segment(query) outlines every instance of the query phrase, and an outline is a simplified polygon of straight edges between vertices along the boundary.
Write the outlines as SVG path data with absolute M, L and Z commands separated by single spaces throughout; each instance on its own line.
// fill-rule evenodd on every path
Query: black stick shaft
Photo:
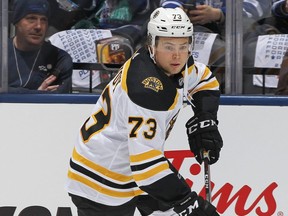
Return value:
M 205 190 L 206 200 L 209 202 L 211 202 L 211 181 L 210 166 L 208 162 L 209 162 L 209 153 L 204 151 L 203 153 L 204 163 L 204 176 L 205 186 Z

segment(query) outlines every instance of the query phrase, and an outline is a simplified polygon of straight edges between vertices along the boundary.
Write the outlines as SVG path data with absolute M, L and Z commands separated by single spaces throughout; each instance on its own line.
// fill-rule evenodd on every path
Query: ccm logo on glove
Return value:
M 195 132 L 199 129 L 203 129 L 208 127 L 217 126 L 217 125 L 216 121 L 215 121 L 211 119 L 207 119 L 209 120 L 205 120 L 197 123 L 193 125 L 188 128 L 188 133 L 191 134 Z
M 219 214 L 217 212 L 215 207 L 209 202 L 205 200 L 200 196 L 197 195 L 196 192 L 193 191 L 184 198 L 183 201 L 182 201 L 174 206 L 174 211 L 180 216 L 219 216 Z
M 193 205 L 188 206 L 187 209 L 186 209 L 181 212 L 177 214 L 180 216 L 187 216 L 192 214 L 194 208 L 195 209 L 199 208 L 199 206 L 198 201 L 195 201 L 193 204 Z

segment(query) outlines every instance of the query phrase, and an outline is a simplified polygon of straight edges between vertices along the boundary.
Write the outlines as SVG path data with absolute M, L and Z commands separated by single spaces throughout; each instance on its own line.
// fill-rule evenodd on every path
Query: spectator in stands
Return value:
M 47 0 L 17 0 L 14 4 L 13 24 L 15 25 L 15 36 L 9 39 L 8 46 L 9 59 L 8 60 L 8 80 L 9 92 L 20 93 L 46 93 L 50 92 L 57 93 L 69 93 L 71 90 L 71 78 L 73 66 L 72 59 L 68 53 L 56 47 L 45 41 L 45 37 L 48 27 L 48 21 L 50 13 L 50 7 Z
M 259 1 L 259 5 L 261 6 L 262 10 L 261 9 L 263 15 L 257 18 L 257 16 L 249 22 L 247 21 L 250 25 L 245 29 L 243 37 L 243 69 L 244 73 L 243 80 L 243 93 L 254 94 L 259 94 L 272 93 L 276 90 L 271 87 L 267 88 L 263 88 L 263 86 L 258 86 L 257 82 L 263 74 L 275 74 L 275 68 L 254 68 L 255 58 L 255 54 L 257 42 L 260 35 L 279 34 L 280 32 L 278 27 L 283 25 L 278 25 L 275 17 L 271 11 L 273 0 L 265 0 L 263 1 Z M 265 77 L 266 86 L 267 85 L 269 77 Z
M 92 54 L 93 57 L 87 61 L 81 55 L 81 59 L 77 59 L 73 58 L 74 62 L 98 62 L 123 64 L 129 57 L 130 59 L 132 53 L 146 42 L 146 24 L 152 11 L 159 6 L 159 0 L 96 0 L 58 0 L 59 8 L 68 11 L 85 11 L 89 10 L 90 15 L 81 19 L 69 29 L 73 31 L 61 32 L 58 34 L 65 34 L 68 32 L 74 32 L 78 35 L 81 34 L 80 31 L 92 29 L 100 29 L 111 30 L 112 38 L 106 38 L 102 40 L 97 39 L 96 50 L 97 48 L 97 54 Z M 88 76 L 89 72 L 84 70 L 73 71 L 72 83 L 73 91 L 76 90 L 85 91 L 89 85 L 90 89 L 94 91 L 102 91 L 103 88 L 107 83 L 115 74 L 112 70 L 94 70 L 92 74 L 92 79 Z M 119 52 L 111 47 L 119 42 L 126 45 L 119 45 Z M 88 44 L 90 50 L 95 51 L 94 43 L 89 42 Z M 65 45 L 67 51 L 74 57 L 74 53 L 70 53 L 70 47 Z M 79 41 L 79 47 L 83 46 L 82 42 L 84 43 L 89 40 L 81 41 Z M 57 46 L 55 39 L 53 44 Z M 103 45 L 103 44 L 111 43 L 107 46 Z M 62 44 L 62 37 L 61 40 L 59 44 Z M 94 57 L 97 59 L 92 59 Z
M 50 17 L 49 21 L 49 25 L 48 36 L 50 36 L 60 31 L 71 29 L 79 20 L 84 19 L 88 19 L 89 16 L 93 14 L 101 8 L 105 0 L 73 0 L 75 1 L 67 0 L 48 0 L 48 1 L 50 5 L 51 11 L 53 11 L 53 16 Z
M 84 8 L 89 8 L 90 12 L 90 15 L 80 20 L 71 27 L 73 29 L 92 29 L 96 28 L 101 29 L 111 29 L 113 35 L 120 35 L 128 39 L 133 47 L 140 45 L 145 41 L 146 31 L 146 27 L 149 17 L 153 10 L 159 6 L 159 0 L 107 0 L 103 1 L 87 0 L 70 0 L 79 10 L 88 10 Z M 60 0 L 59 3 L 63 9 L 67 4 L 65 0 Z
M 266 22 L 271 25 L 272 25 L 279 30 L 279 32 L 283 34 L 287 34 L 288 32 L 288 0 L 274 0 L 272 6 L 271 11 L 272 17 Z
M 279 29 L 280 33 L 287 34 L 288 32 L 288 0 L 274 0 L 271 11 L 274 19 L 274 24 L 277 29 Z M 276 95 L 288 95 L 288 52 L 286 51 L 285 55 L 284 55 L 280 69 L 279 76 L 279 80 L 277 88 L 275 92 Z

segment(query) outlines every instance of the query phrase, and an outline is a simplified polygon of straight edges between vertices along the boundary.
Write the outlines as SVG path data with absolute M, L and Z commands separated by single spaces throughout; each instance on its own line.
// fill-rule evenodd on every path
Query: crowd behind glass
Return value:
M 213 8 L 219 8 L 216 18 L 206 21 L 195 21 L 194 32 L 217 33 L 214 43 L 211 49 L 210 59 L 208 63 L 211 69 L 215 74 L 221 86 L 221 90 L 222 94 L 229 94 L 234 93 L 227 89 L 227 82 L 232 82 L 236 81 L 227 79 L 227 74 L 233 77 L 239 77 L 239 71 L 230 71 L 225 60 L 225 56 L 227 56 L 227 49 L 231 44 L 231 40 L 226 40 L 228 35 L 229 37 L 236 33 L 228 25 L 233 25 L 235 29 L 241 31 L 241 35 L 243 39 L 241 42 L 242 50 L 234 50 L 235 53 L 230 53 L 229 59 L 233 56 L 241 55 L 242 74 L 240 79 L 235 82 L 242 82 L 241 92 L 235 92 L 242 94 L 253 94 L 283 95 L 288 94 L 287 61 L 286 52 L 288 41 L 285 36 L 288 30 L 288 1 L 284 0 L 265 0 L 253 1 L 245 0 L 240 3 L 230 3 L 219 0 L 213 1 L 201 1 L 204 3 L 210 2 Z M 95 49 L 95 61 L 84 61 L 92 63 L 82 69 L 77 68 L 76 63 L 81 63 L 81 60 L 72 55 L 74 65 L 72 79 L 72 86 L 71 93 L 86 92 L 101 92 L 106 83 L 116 74 L 115 68 L 111 69 L 105 68 L 101 70 L 97 69 L 95 62 L 102 62 L 109 66 L 115 62 L 117 66 L 121 66 L 133 51 L 137 50 L 140 46 L 145 45 L 146 23 L 151 12 L 156 7 L 160 5 L 166 6 L 171 1 L 149 0 L 138 1 L 124 0 L 77 0 L 73 1 L 59 0 L 47 0 L 50 4 L 51 15 L 49 19 L 49 27 L 47 31 L 46 40 L 48 41 L 61 32 L 68 30 L 86 30 L 107 29 L 111 30 L 111 37 L 99 39 L 92 38 Z M 277 43 L 277 47 L 273 46 L 263 49 L 267 56 L 272 59 L 281 58 L 281 64 L 274 67 L 256 66 L 257 54 L 256 50 L 258 38 L 263 35 L 279 35 L 283 43 Z M 8 0 L 8 38 L 13 38 L 15 34 L 15 27 L 13 21 L 13 0 Z M 228 13 L 233 16 L 239 4 L 243 7 L 241 21 L 242 27 L 237 23 L 225 22 L 225 15 L 228 19 Z M 80 77 L 85 71 L 87 80 L 83 86 L 77 84 L 77 72 Z M 111 54 L 111 45 L 115 44 L 122 48 L 120 52 Z M 108 44 L 106 50 L 110 51 L 110 55 L 105 54 L 104 44 Z M 93 67 L 94 62 L 94 70 L 88 70 L 87 67 Z M 251 5 L 255 6 L 256 10 L 251 10 Z M 5 58 L 2 57 L 0 64 L 2 65 Z M 2 48 L 2 55 L 5 55 L 4 50 Z M 60 48 L 64 49 L 62 43 Z M 2 21 L 1 25 L 6 25 Z M 216 23 L 216 28 L 212 24 Z M 182 2 L 177 0 L 173 2 Z M 2 74 L 7 71 L 2 71 Z

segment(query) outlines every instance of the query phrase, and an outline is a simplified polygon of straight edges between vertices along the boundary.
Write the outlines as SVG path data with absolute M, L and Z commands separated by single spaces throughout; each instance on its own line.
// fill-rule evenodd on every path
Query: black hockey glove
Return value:
M 222 138 L 218 130 L 218 121 L 214 119 L 211 113 L 206 112 L 204 113 L 200 113 L 189 119 L 186 124 L 188 139 L 191 151 L 193 152 L 195 156 L 197 161 L 201 164 L 203 161 L 203 149 L 209 153 L 209 158 L 208 156 L 209 162 L 207 163 L 211 164 L 215 163 L 219 159 L 220 153 L 221 147 L 222 149 L 223 143 Z
M 212 204 L 205 200 L 200 196 L 197 195 L 196 192 L 191 192 L 188 197 L 186 197 L 183 201 L 179 203 L 174 206 L 174 211 L 180 216 L 219 216 L 219 215 L 216 210 L 216 209 Z

